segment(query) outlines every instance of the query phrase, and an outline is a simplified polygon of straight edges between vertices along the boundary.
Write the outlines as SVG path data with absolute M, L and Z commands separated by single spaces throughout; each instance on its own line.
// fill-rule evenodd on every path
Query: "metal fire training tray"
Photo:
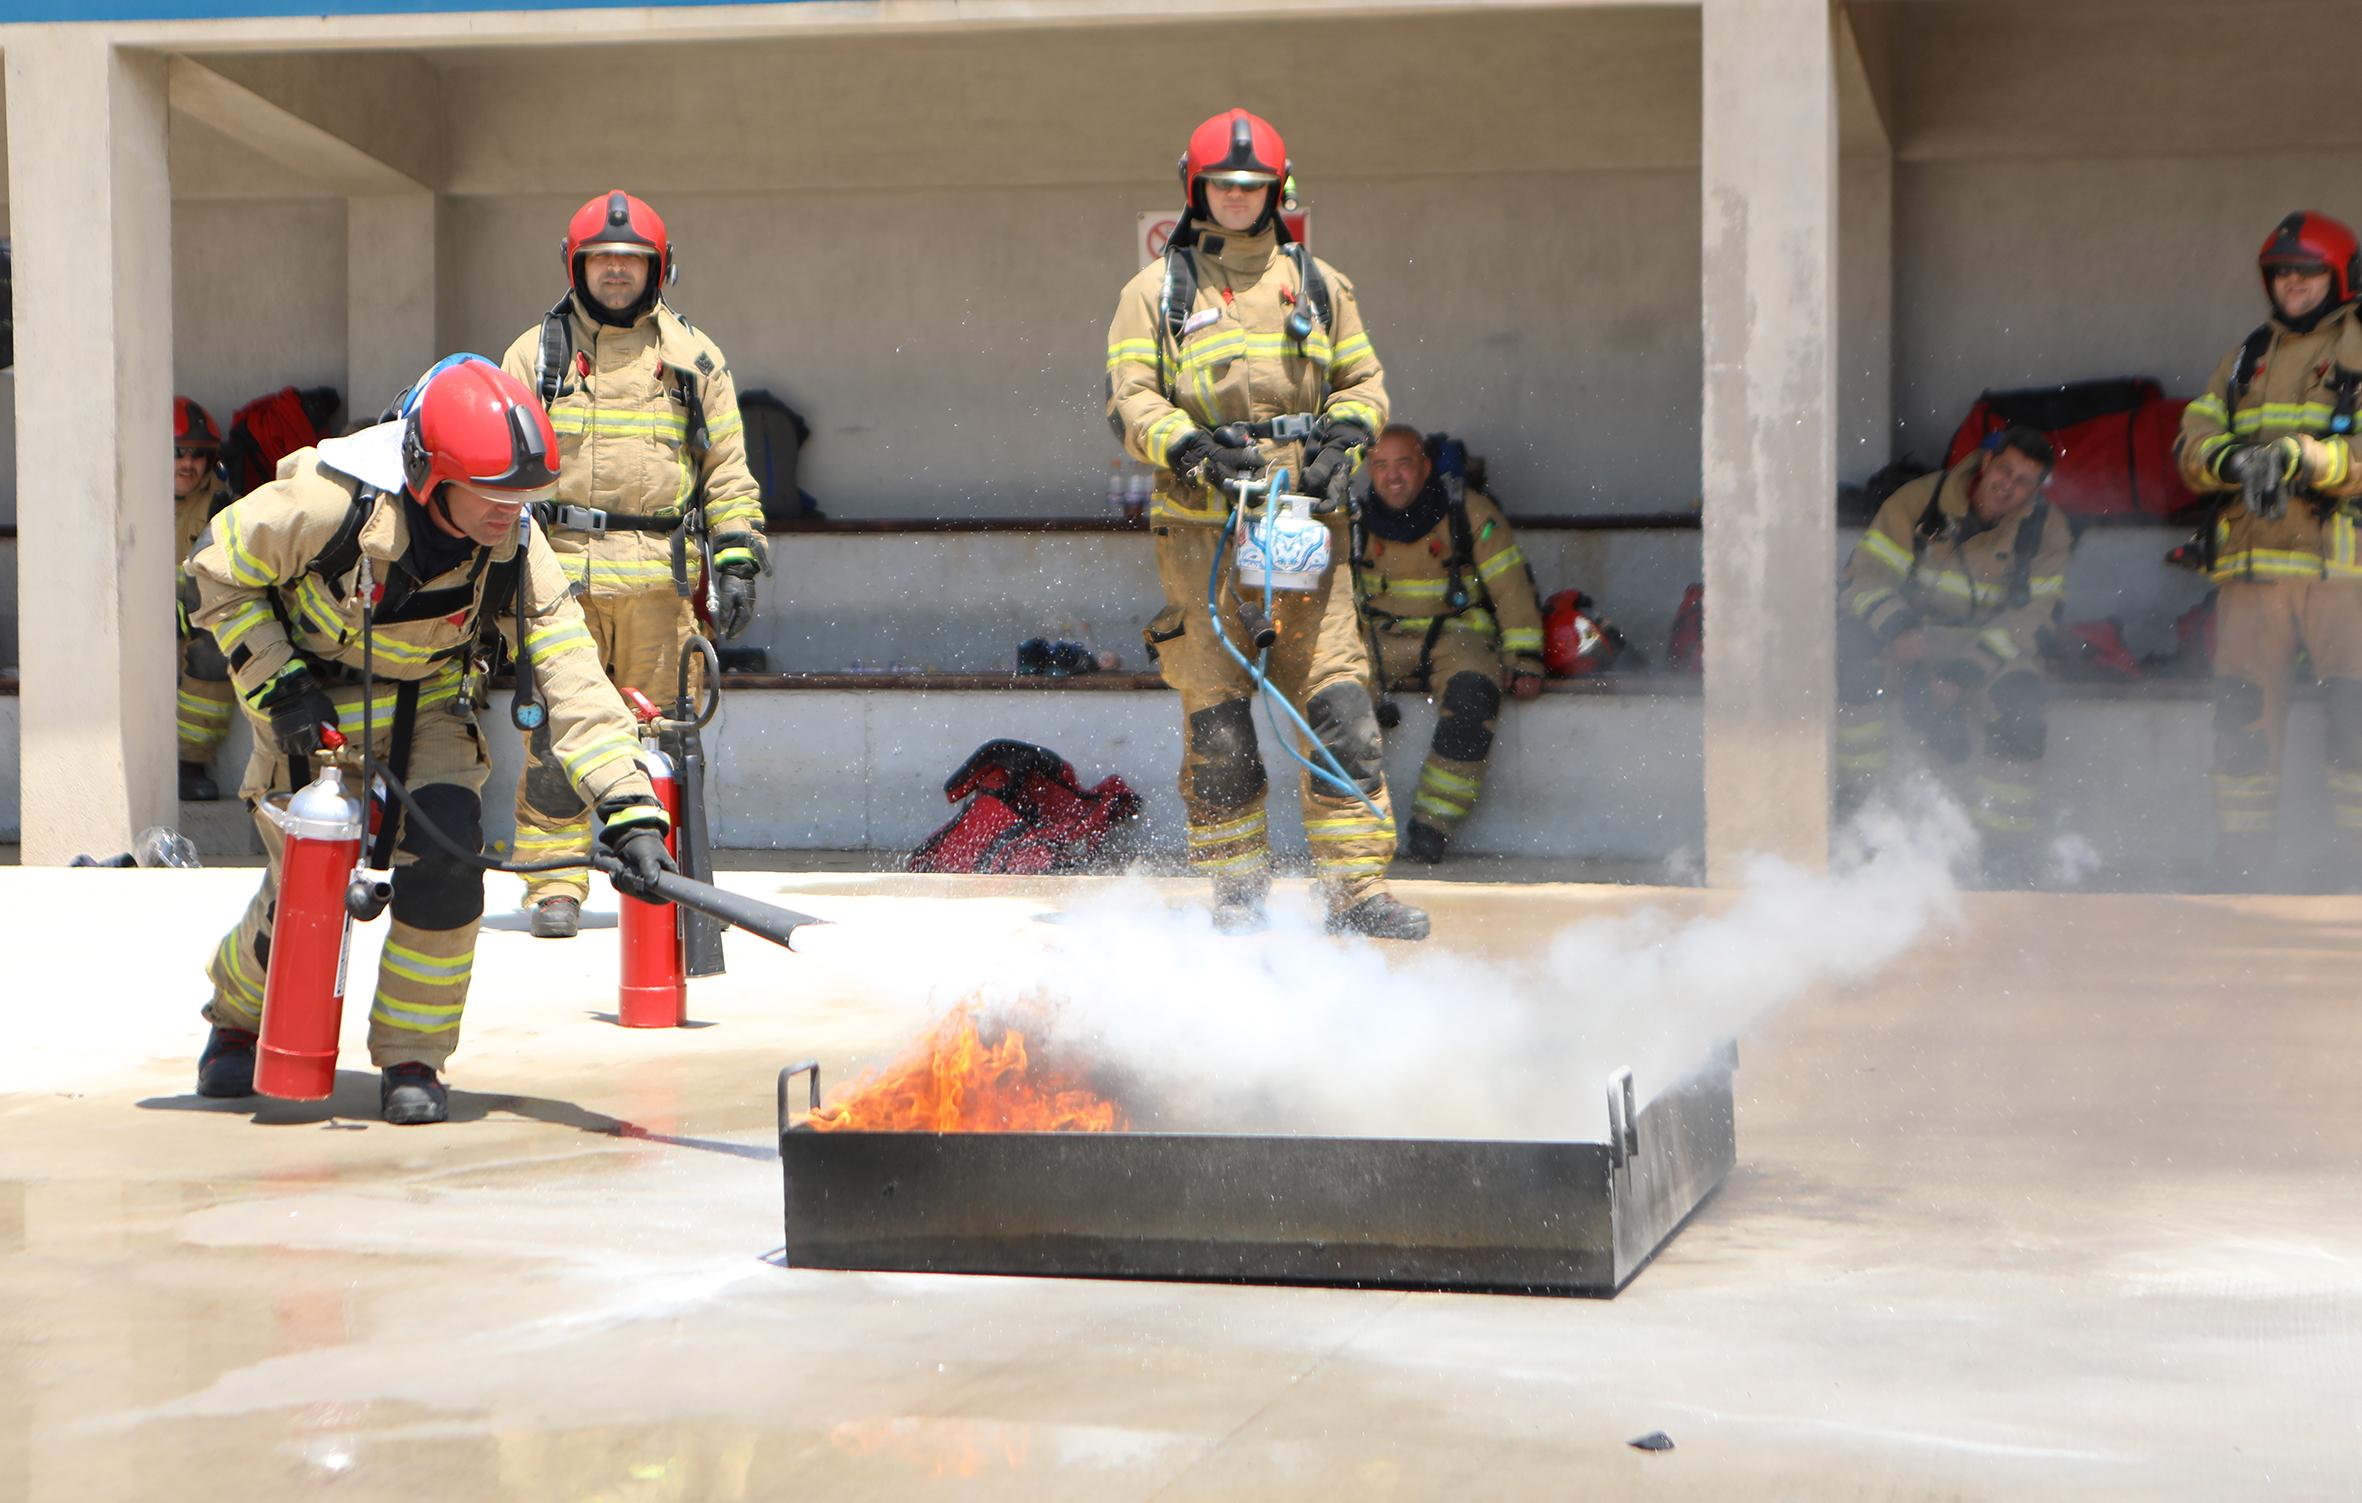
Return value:
M 1606 1081 L 1607 1142 L 1531 1142 L 1164 1133 L 948 1133 L 817 1130 L 789 1110 L 791 1081 L 809 1076 L 808 1111 L 821 1100 L 817 1064 L 796 1064 L 778 1077 L 787 1265 L 806 1268 L 1330 1285 L 1610 1296 L 1622 1289 L 1725 1177 L 1735 1162 L 1732 1080 L 1736 1051 L 1727 1046 L 1637 1112 L 1628 1068 Z

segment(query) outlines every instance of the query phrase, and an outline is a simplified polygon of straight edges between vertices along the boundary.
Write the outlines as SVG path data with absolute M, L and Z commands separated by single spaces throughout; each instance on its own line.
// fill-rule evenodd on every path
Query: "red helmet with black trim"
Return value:
M 1292 170 L 1281 134 L 1269 122 L 1243 109 L 1233 108 L 1209 118 L 1193 130 L 1178 167 L 1187 206 L 1201 220 L 1213 218 L 1203 186 L 1210 181 L 1268 188 L 1265 210 L 1253 229 L 1259 233 L 1275 219 Z
M 450 356 L 430 369 L 403 399 L 401 450 L 405 483 L 418 501 L 431 503 L 442 485 L 452 481 L 504 503 L 526 504 L 550 498 L 558 479 L 559 451 L 552 423 L 534 395 L 524 384 L 478 354 Z
M 220 431 L 208 412 L 200 404 L 184 396 L 176 396 L 173 400 L 174 445 L 176 449 L 198 449 L 218 452 L 222 444 Z
M 2271 296 L 2271 279 L 2275 270 L 2286 268 L 2329 272 L 2332 282 L 2329 306 L 2334 307 L 2353 299 L 2362 288 L 2362 242 L 2348 225 L 2317 212 L 2297 211 L 2280 221 L 2259 251 L 2258 263 L 2267 296 Z
M 650 309 L 677 272 L 664 220 L 645 202 L 618 189 L 586 202 L 570 219 L 562 249 L 570 283 L 585 310 L 607 311 L 593 297 L 585 282 L 585 258 L 593 252 L 641 254 L 651 259 L 650 274 L 640 300 L 617 316 L 635 320 Z

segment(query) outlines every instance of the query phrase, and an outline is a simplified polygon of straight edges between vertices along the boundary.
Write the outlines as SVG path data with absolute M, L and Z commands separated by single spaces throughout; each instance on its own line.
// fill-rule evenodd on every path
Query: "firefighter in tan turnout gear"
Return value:
M 239 796 L 256 810 L 270 866 L 241 923 L 222 940 L 210 965 L 212 1033 L 199 1066 L 199 1094 L 228 1098 L 251 1094 L 282 850 L 281 831 L 260 812 L 264 799 L 307 782 L 326 726 L 359 745 L 364 735 L 363 666 L 375 677 L 368 712 L 374 756 L 411 789 L 424 816 L 465 852 L 481 849 L 481 791 L 491 768 L 476 711 L 494 627 L 530 659 L 560 766 L 605 822 L 601 837 L 639 880 L 670 868 L 662 840 L 669 823 L 639 762 L 634 724 L 610 684 L 554 552 L 523 510 L 555 485 L 556 441 L 533 394 L 478 356 L 443 361 L 409 392 L 396 421 L 288 456 L 270 482 L 222 510 L 187 566 L 200 598 L 191 620 L 220 646 L 256 734 Z M 392 867 L 391 918 L 368 1019 L 371 1060 L 382 1069 L 381 1108 L 389 1123 L 445 1121 L 448 1100 L 438 1072 L 456 1046 L 483 904 L 483 872 L 440 846 L 409 811 L 387 806 L 369 864 Z
M 555 427 L 563 456 L 555 508 L 543 511 L 550 544 L 577 595 L 599 658 L 613 682 L 666 704 L 673 698 L 683 647 L 696 625 L 692 598 L 707 588 L 702 553 L 711 548 L 711 623 L 725 640 L 740 635 L 755 618 L 757 577 L 767 569 L 759 486 L 749 470 L 733 378 L 718 345 L 676 315 L 662 296 L 676 268 L 665 224 L 645 202 L 616 190 L 589 201 L 571 218 L 563 246 L 569 291 L 544 320 L 511 343 L 501 366 L 538 393 Z M 588 814 L 541 730 L 530 735 L 516 802 L 516 860 L 528 863 L 579 854 L 590 847 Z M 588 876 L 580 868 L 533 876 L 525 894 L 535 935 L 559 939 L 576 934 Z
M 2056 459 L 2048 439 L 2031 428 L 2011 427 L 1950 469 L 1914 480 L 1886 499 L 1844 568 L 1838 641 L 1838 799 L 1841 810 L 1857 806 L 1890 764 L 1896 716 L 1919 733 L 1936 764 L 1973 768 L 1972 818 L 1980 831 L 1988 879 L 2018 886 L 2034 881 L 2045 829 L 2040 768 L 2047 741 L 2047 692 L 2040 639 L 2055 625 L 2063 601 L 2072 536 L 2068 522 L 2041 494 Z
M 2362 250 L 2352 229 L 2319 213 L 2285 217 L 2266 241 L 2258 258 L 2271 317 L 2220 363 L 2203 393 L 2186 408 L 2175 454 L 2183 480 L 2201 495 L 2221 498 L 2206 552 L 2216 595 L 2214 780 L 2220 879 L 2232 889 L 2267 885 L 2275 833 L 2289 680 L 2301 653 L 2325 690 L 2329 803 L 2346 884 L 2362 879 L 2362 560 L 2355 541 L 2362 471 L 2353 451 L 2353 430 L 2362 401 Z
M 1348 281 L 1292 241 L 1279 212 L 1291 168 L 1277 130 L 1242 109 L 1213 116 L 1193 132 L 1179 167 L 1186 205 L 1165 256 L 1135 277 L 1121 293 L 1108 335 L 1108 420 L 1131 454 L 1158 469 L 1151 520 L 1164 605 L 1145 633 L 1166 681 L 1181 694 L 1186 736 L 1180 780 L 1190 864 L 1214 880 L 1216 925 L 1228 933 L 1260 928 L 1270 877 L 1265 768 L 1256 737 L 1254 680 L 1215 640 L 1207 600 L 1236 479 L 1287 467 L 1293 491 L 1323 497 L 1333 479 L 1349 473 L 1387 415 L 1381 369 Z M 1276 594 L 1269 674 L 1369 802 L 1305 775 L 1302 781 L 1305 829 L 1331 932 L 1423 939 L 1428 919 L 1389 893 L 1384 878 L 1396 844 L 1361 633 L 1349 582 L 1331 567 L 1315 587 Z M 1220 578 L 1223 622 L 1233 642 L 1248 642 L 1234 574 Z M 1347 554 L 1343 509 L 1328 516 L 1333 559 Z
M 234 702 L 228 667 L 208 633 L 192 629 L 188 617 L 196 602 L 195 588 L 184 567 L 178 573 L 178 640 L 179 678 L 176 708 L 178 743 L 178 797 L 185 801 L 214 801 L 221 793 L 211 774 L 211 764 L 227 735 Z M 187 560 L 209 520 L 232 500 L 218 468 L 221 434 L 205 408 L 185 397 L 175 397 L 173 450 L 176 559 Z
M 1436 475 L 1417 429 L 1397 423 L 1382 430 L 1368 458 L 1371 502 L 1362 512 L 1355 565 L 1357 587 L 1370 627 L 1383 688 L 1434 695 L 1440 714 L 1418 785 L 1402 854 L 1423 862 L 1437 862 L 1480 798 L 1504 686 L 1521 701 L 1537 697 L 1543 681 L 1541 612 L 1531 574 L 1507 519 L 1491 498 Z

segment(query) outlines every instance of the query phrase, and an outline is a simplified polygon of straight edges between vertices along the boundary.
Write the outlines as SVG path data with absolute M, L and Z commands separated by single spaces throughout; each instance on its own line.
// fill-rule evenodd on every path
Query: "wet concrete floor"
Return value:
M 694 986 L 691 1029 L 645 1034 L 612 1026 L 613 929 L 537 943 L 505 912 L 484 938 L 447 1127 L 385 1127 L 355 1026 L 338 1095 L 324 1107 L 202 1101 L 190 1094 L 203 954 L 243 901 L 252 873 L 0 871 L 14 957 L 0 1104 L 0 1498 L 56 1503 L 173 1497 L 404 1499 L 1856 1497 L 2355 1497 L 2362 1484 L 2362 904 L 2352 900 L 1977 895 L 1874 978 L 1821 986 L 1744 1037 L 1737 1175 L 1615 1301 L 824 1273 L 783 1268 L 772 1081 L 789 1058 L 875 1061 L 912 1036 L 908 1011 L 876 1006 L 862 968 L 732 938 L 730 976 Z M 738 872 L 728 884 L 924 949 L 942 914 L 1027 916 L 1068 903 L 1091 884 Z M 1529 948 L 1573 919 L 1725 902 L 1695 891 L 1405 884 L 1436 906 L 1439 947 Z M 1676 1449 L 1645 1454 L 1625 1442 L 1660 1429 Z

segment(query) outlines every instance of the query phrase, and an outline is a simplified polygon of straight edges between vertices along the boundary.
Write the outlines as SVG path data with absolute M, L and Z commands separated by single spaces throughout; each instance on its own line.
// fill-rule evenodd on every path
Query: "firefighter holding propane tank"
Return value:
M 209 767 L 227 735 L 234 699 L 227 667 L 209 634 L 191 628 L 188 615 L 196 602 L 194 586 L 184 568 L 178 575 L 178 633 L 179 679 L 176 709 L 178 741 L 178 796 L 182 801 L 205 802 L 221 797 Z M 174 521 L 177 559 L 187 559 L 210 520 L 232 500 L 218 467 L 222 435 L 207 411 L 188 397 L 173 398 Z
M 1180 693 L 1186 723 L 1180 790 L 1186 806 L 1189 861 L 1213 880 L 1215 924 L 1226 933 L 1261 928 L 1270 875 L 1265 769 L 1255 730 L 1257 674 L 1226 649 L 1214 625 L 1249 660 L 1268 663 L 1268 682 L 1302 721 L 1304 826 L 1331 933 L 1424 939 L 1429 920 L 1388 892 L 1385 875 L 1396 841 L 1354 592 L 1333 565 L 1347 552 L 1346 509 L 1283 518 L 1264 492 L 1276 472 L 1287 471 L 1286 492 L 1329 501 L 1387 418 L 1383 374 L 1348 280 L 1295 242 L 1281 214 L 1292 172 L 1279 132 L 1258 116 L 1232 108 L 1193 131 L 1178 167 L 1186 205 L 1164 256 L 1132 279 L 1121 293 L 1108 334 L 1108 421 L 1130 454 L 1157 469 L 1151 517 L 1164 605 L 1144 634 L 1166 681 Z M 1254 582 L 1231 566 L 1261 560 Z
M 501 367 L 535 391 L 554 424 L 564 458 L 554 507 L 543 509 L 549 542 L 577 595 L 598 655 L 615 685 L 637 688 L 658 704 L 674 698 L 683 648 L 697 625 L 692 600 L 702 593 L 715 629 L 723 639 L 738 637 L 755 619 L 757 578 L 768 569 L 759 484 L 750 472 L 733 378 L 719 346 L 672 311 L 662 294 L 676 272 L 674 248 L 662 219 L 644 202 L 619 190 L 589 200 L 571 217 L 562 246 L 569 290 L 553 309 L 507 348 Z M 581 854 L 590 846 L 589 812 L 570 785 L 572 772 L 554 756 L 545 728 L 531 732 L 516 802 L 516 858 L 528 863 Z M 580 867 L 538 874 L 527 882 L 533 933 L 548 939 L 574 936 L 588 879 Z
M 370 1058 L 380 1069 L 383 1118 L 398 1125 L 445 1121 L 448 1095 L 438 1073 L 457 1043 L 483 903 L 480 795 L 490 767 L 477 714 L 496 630 L 519 655 L 519 700 L 545 715 L 550 744 L 570 783 L 604 818 L 601 840 L 623 863 L 617 886 L 640 893 L 671 865 L 663 840 L 669 823 L 638 760 L 634 724 L 610 684 L 557 558 L 524 509 L 554 490 L 559 445 L 532 391 L 479 356 L 454 356 L 431 369 L 400 401 L 394 421 L 287 457 L 274 480 L 222 510 L 187 566 L 199 598 L 190 620 L 217 642 L 256 734 L 239 796 L 255 808 L 270 866 L 241 923 L 223 939 L 210 965 L 212 1033 L 199 1064 L 199 1094 L 233 1098 L 253 1092 L 267 983 L 277 1029 L 283 976 L 302 935 L 328 933 L 327 954 L 304 957 L 341 978 L 334 938 L 344 895 L 283 890 L 283 861 L 349 810 L 350 830 L 375 867 L 390 867 L 390 921 L 369 1016 Z M 373 836 L 345 794 L 363 786 L 357 766 L 333 767 L 343 746 L 364 747 L 417 801 L 383 803 Z M 332 1080 L 335 1015 L 324 1020 Z M 266 1066 L 281 1058 L 265 1034 Z
M 2175 451 L 2181 477 L 2195 492 L 2221 500 L 2203 552 L 2216 595 L 2214 782 L 2220 879 L 2234 889 L 2267 885 L 2276 824 L 2289 678 L 2301 652 L 2325 687 L 2329 799 L 2347 883 L 2362 877 L 2362 561 L 2356 539 L 2362 472 L 2353 448 L 2357 411 L 2362 408 L 2362 245 L 2349 227 L 2318 213 L 2299 211 L 2282 220 L 2263 245 L 2258 262 L 2271 316 L 2219 364 L 2204 392 L 2187 407 Z
M 1370 627 L 1383 688 L 1431 694 L 1438 703 L 1438 721 L 1418 785 L 1402 853 L 1417 862 L 1438 863 L 1480 796 L 1505 686 L 1521 701 L 1536 698 L 1542 687 L 1543 621 L 1532 576 L 1506 516 L 1490 497 L 1436 471 L 1417 428 L 1395 423 L 1382 431 L 1368 458 L 1371 496 L 1357 528 L 1356 584 Z

